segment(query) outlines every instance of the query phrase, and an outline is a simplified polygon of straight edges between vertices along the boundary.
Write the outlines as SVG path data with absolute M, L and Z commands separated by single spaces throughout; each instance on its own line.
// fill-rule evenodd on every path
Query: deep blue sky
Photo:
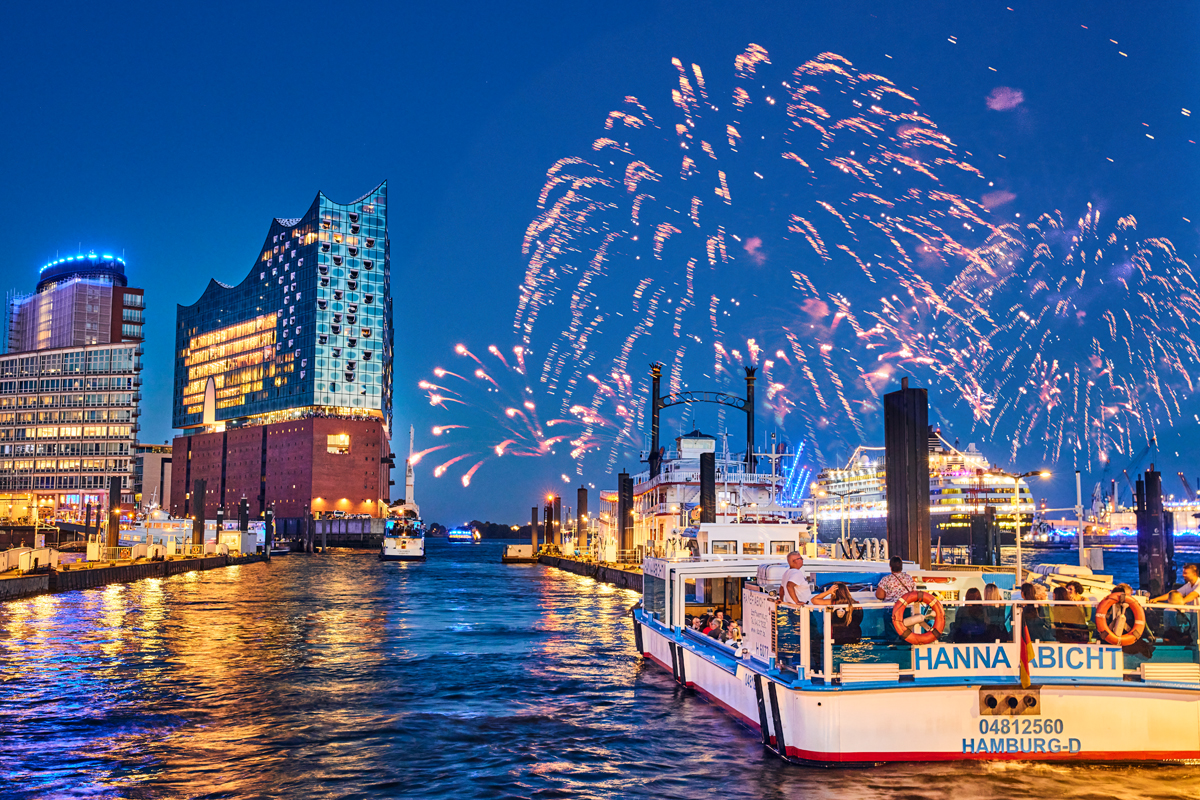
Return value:
M 300 216 L 319 189 L 340 202 L 356 198 L 384 178 L 390 180 L 393 293 L 396 305 L 396 449 L 399 454 L 410 420 L 421 434 L 438 421 L 415 384 L 462 339 L 478 345 L 509 340 L 517 287 L 525 272 L 519 246 L 547 168 L 558 158 L 587 151 L 607 112 L 629 94 L 664 104 L 675 77 L 672 56 L 721 72 L 752 41 L 790 65 L 830 50 L 915 92 L 923 107 L 997 185 L 1018 195 L 1013 207 L 1079 214 L 1087 201 L 1137 216 L 1142 234 L 1167 236 L 1193 261 L 1200 215 L 1195 122 L 1180 109 L 1200 111 L 1195 34 L 1200 28 L 1200 6 L 1186 3 L 999 3 L 728 3 L 696 2 L 360 4 L 20 4 L 9 9 L 0 36 L 4 227 L 7 232 L 3 285 L 30 291 L 40 264 L 83 247 L 124 252 L 132 283 L 147 289 L 145 442 L 169 439 L 174 304 L 194 302 L 211 276 L 232 284 L 244 278 L 273 216 Z M 480 471 L 471 487 L 420 472 L 418 495 L 428 520 L 525 520 L 535 492 L 557 482 L 562 465 L 527 460 Z M 1026 101 L 1012 113 L 989 112 L 984 99 L 997 86 L 1020 88 Z M 1196 472 L 1194 431 L 1176 440 L 1179 467 Z M 606 487 L 611 481 L 598 473 L 584 478 Z

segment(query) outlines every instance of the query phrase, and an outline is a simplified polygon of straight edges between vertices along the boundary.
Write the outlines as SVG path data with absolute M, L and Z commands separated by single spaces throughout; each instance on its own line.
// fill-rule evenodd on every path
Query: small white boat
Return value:
M 424 530 L 419 519 L 407 518 L 388 519 L 384 538 L 381 545 L 379 559 L 385 561 L 422 561 L 426 560 Z
M 857 608 L 849 629 L 830 624 L 838 606 L 784 606 L 777 595 L 785 557 L 705 556 L 687 559 L 645 558 L 643 600 L 632 612 L 637 652 L 752 729 L 766 747 L 789 761 L 828 766 L 871 765 L 893 762 L 973 760 L 1121 761 L 1142 762 L 1196 761 L 1200 756 L 1200 663 L 1195 644 L 1176 643 L 1169 626 L 1195 629 L 1196 608 L 1154 603 L 1143 597 L 1111 594 L 1078 602 L 1012 600 L 1014 574 L 986 568 L 940 571 L 904 565 L 919 590 L 894 603 L 877 601 L 872 588 L 890 571 L 886 562 L 805 556 L 803 572 L 815 592 L 844 581 Z M 742 638 L 723 642 L 688 623 L 718 609 L 738 624 Z M 1113 612 L 1145 621 L 1146 648 L 1128 646 L 1137 637 L 1108 626 Z M 991 588 L 992 601 L 966 600 L 968 590 Z M 1104 579 L 1084 575 L 1100 589 Z

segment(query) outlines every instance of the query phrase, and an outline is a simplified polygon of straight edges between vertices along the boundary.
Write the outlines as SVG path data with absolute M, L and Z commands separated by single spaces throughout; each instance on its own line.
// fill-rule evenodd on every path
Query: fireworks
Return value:
M 1200 317 L 1200 286 L 1169 240 L 1138 238 L 1136 220 L 1128 215 L 1106 223 L 1092 207 L 1072 226 L 1059 213 L 1045 214 L 1026 227 L 1022 252 L 993 251 L 997 280 L 979 283 L 980 302 L 997 310 L 995 324 L 955 355 L 978 426 L 996 441 L 1008 442 L 1011 456 L 1030 445 L 1039 456 L 1055 461 L 1072 454 L 1076 464 L 1089 469 L 1119 453 L 1127 455 L 1181 418 L 1183 399 L 1193 391 L 1200 355 L 1193 326 Z
M 517 335 L 546 354 L 531 369 L 562 408 L 581 405 L 599 412 L 624 385 L 623 404 L 632 419 L 644 416 L 646 362 L 663 359 L 669 392 L 688 385 L 737 386 L 737 367 L 752 364 L 778 372 L 765 395 L 776 422 L 813 446 L 858 443 L 876 418 L 880 392 L 897 366 L 911 360 L 896 333 L 931 335 L 934 317 L 952 318 L 973 305 L 957 293 L 961 274 L 992 269 L 979 250 L 989 242 L 1016 240 L 1016 230 L 991 223 L 984 208 L 966 195 L 983 184 L 982 177 L 913 99 L 883 76 L 859 72 L 844 58 L 827 52 L 791 71 L 774 68 L 765 50 L 753 45 L 735 59 L 734 81 L 722 98 L 698 66 L 674 61 L 678 76 L 669 107 L 651 109 L 632 96 L 608 116 L 588 158 L 568 157 L 551 166 L 524 244 L 529 261 L 515 320 Z
M 578 460 L 588 451 L 625 434 L 631 428 L 628 422 L 614 423 L 600 414 L 581 407 L 568 409 L 568 416 L 545 416 L 539 406 L 545 401 L 526 380 L 525 358 L 527 351 L 523 346 L 514 346 L 508 356 L 495 345 L 488 346 L 486 356 L 480 358 L 461 343 L 454 349 L 458 360 L 456 369 L 434 368 L 432 378 L 418 382 L 430 404 L 450 411 L 457 423 L 433 426 L 434 437 L 443 437 L 448 441 L 414 454 L 413 464 L 436 452 L 439 461 L 432 470 L 435 477 L 441 477 L 457 465 L 463 486 L 469 486 L 474 475 L 487 461 L 507 457 L 546 457 L 564 449 L 571 458 Z
M 492 413 L 504 428 L 491 453 L 457 454 L 438 468 L 471 464 L 465 483 L 486 457 L 542 455 L 559 443 L 577 460 L 599 453 L 609 469 L 644 442 L 651 361 L 664 361 L 664 391 L 741 388 L 741 366 L 759 367 L 761 406 L 787 440 L 821 464 L 834 447 L 843 451 L 880 436 L 880 398 L 900 371 L 935 385 L 941 410 L 966 409 L 977 431 L 1015 457 L 1025 447 L 1052 461 L 1070 457 L 1083 466 L 1129 450 L 1179 418 L 1200 358 L 1190 327 L 1200 308 L 1195 278 L 1166 239 L 1138 239 L 1132 218 L 1106 226 L 1091 208 L 1073 227 L 1056 212 L 1027 225 L 999 221 L 984 205 L 1013 199 L 992 186 L 906 90 L 829 52 L 791 69 L 777 67 L 763 48 L 752 45 L 734 59 L 733 75 L 718 78 L 675 59 L 675 84 L 648 103 L 629 96 L 603 119 L 589 154 L 563 158 L 550 167 L 522 247 L 528 260 L 513 323 L 520 344 L 510 359 L 493 347 L 484 361 L 459 347 L 469 366 L 428 383 L 431 403 L 483 407 L 482 398 L 505 398 Z M 550 409 L 552 420 L 540 423 L 535 407 Z

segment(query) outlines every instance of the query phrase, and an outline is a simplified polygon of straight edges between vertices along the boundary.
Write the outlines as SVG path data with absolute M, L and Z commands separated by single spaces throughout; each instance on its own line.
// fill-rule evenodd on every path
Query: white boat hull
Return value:
M 426 560 L 424 549 L 424 539 L 419 537 L 388 537 L 383 540 L 380 553 L 379 559 L 385 561 L 422 561 Z
M 678 681 L 700 693 L 762 736 L 766 745 L 789 760 L 824 765 L 857 765 L 904 761 L 999 760 L 1092 761 L 1200 761 L 1200 692 L 1197 687 L 1149 685 L 1132 682 L 1101 684 L 1040 683 L 1039 713 L 1016 716 L 981 714 L 981 689 L 1019 690 L 1017 683 L 994 684 L 964 679 L 946 686 L 901 682 L 792 687 L 782 675 L 753 662 L 738 661 L 713 648 L 688 641 L 635 617 L 641 654 L 673 674 Z

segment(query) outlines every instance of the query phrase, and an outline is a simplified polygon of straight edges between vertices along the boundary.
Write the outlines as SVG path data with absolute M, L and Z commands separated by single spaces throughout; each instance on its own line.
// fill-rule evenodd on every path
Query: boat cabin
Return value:
M 764 522 L 744 523 L 702 523 L 695 535 L 700 556 L 785 556 L 790 552 L 803 550 L 803 545 L 809 540 L 809 528 L 807 524 L 786 521 L 775 523 Z

